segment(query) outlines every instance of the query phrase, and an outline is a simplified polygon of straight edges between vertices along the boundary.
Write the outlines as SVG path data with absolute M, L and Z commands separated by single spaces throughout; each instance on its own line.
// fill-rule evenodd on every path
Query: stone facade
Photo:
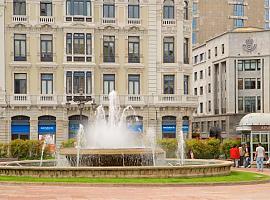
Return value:
M 267 12 L 269 12 L 269 4 L 264 0 L 205 0 L 194 0 L 193 13 L 194 11 L 193 20 L 193 44 L 196 45 L 203 44 L 207 40 L 212 38 L 222 33 L 232 30 L 233 28 L 242 27 L 242 26 L 247 27 L 269 28 L 269 16 L 267 19 Z
M 210 128 L 217 128 L 220 132 L 232 134 L 235 133 L 235 128 L 243 116 L 248 113 L 258 112 L 266 113 L 270 112 L 269 101 L 269 72 L 270 68 L 269 61 L 269 48 L 267 44 L 270 40 L 270 32 L 254 28 L 238 28 L 208 40 L 205 44 L 193 49 L 194 92 L 199 98 L 199 102 L 197 110 L 194 116 L 193 132 L 209 133 Z
M 50 116 L 56 124 L 56 141 L 58 145 L 69 136 L 69 118 L 79 114 L 78 106 L 72 100 L 70 107 L 66 106 L 68 96 L 72 98 L 78 94 L 75 84 L 75 74 L 83 74 L 83 82 L 84 96 L 91 96 L 97 105 L 103 104 L 107 110 L 108 100 L 104 80 L 104 75 L 114 75 L 114 88 L 120 96 L 120 103 L 122 107 L 131 105 L 135 108 L 137 115 L 143 117 L 144 132 L 148 127 L 154 127 L 157 131 L 158 137 L 162 137 L 162 116 L 172 116 L 176 118 L 176 128 L 179 132 L 182 127 L 182 118 L 191 122 L 194 109 L 197 105 L 197 98 L 191 95 L 192 84 L 191 79 L 192 75 L 191 54 L 191 13 L 192 3 L 188 2 L 188 18 L 184 20 L 184 5 L 182 0 L 174 1 L 173 6 L 174 17 L 170 19 L 163 18 L 163 1 L 148 0 L 132 1 L 125 0 L 107 1 L 90 1 L 91 6 L 87 13 L 78 16 L 67 10 L 67 0 L 52 0 L 51 16 L 46 13 L 49 7 L 40 11 L 42 1 L 26 0 L 25 13 L 17 15 L 13 9 L 15 5 L 12 0 L 5 0 L 5 7 L 5 53 L 5 64 L 1 64 L 1 75 L 5 74 L 6 82 L 1 78 L 0 82 L 7 92 L 1 96 L 6 100 L 2 109 L 6 109 L 4 113 L 4 118 L 0 122 L 0 140 L 5 143 L 12 139 L 12 126 L 18 126 L 18 116 L 23 116 L 30 126 L 30 139 L 38 139 L 40 117 Z M 174 37 L 174 61 L 170 63 L 164 63 L 163 56 L 164 47 L 163 43 L 164 37 Z M 129 62 L 129 36 L 139 37 L 139 62 Z M 108 36 L 114 36 L 114 61 L 105 62 L 104 42 Z M 76 55 L 75 50 L 70 53 L 68 49 L 74 47 L 75 35 L 80 32 L 84 39 L 84 50 L 77 49 L 80 55 Z M 164 75 L 174 75 L 174 85 L 172 94 L 164 94 Z M 137 75 L 139 79 L 139 92 L 129 93 L 129 75 Z M 50 38 L 52 49 L 49 62 L 42 51 L 44 38 Z M 139 5 L 140 13 L 139 18 L 128 18 L 128 4 Z M 89 102 L 84 108 L 83 115 L 88 118 L 89 124 L 93 121 L 95 109 Z M 114 5 L 115 11 L 115 16 L 109 18 L 103 15 L 104 4 Z M 16 57 L 15 42 L 22 49 L 21 36 L 25 42 L 26 52 L 25 57 Z M 43 91 L 42 74 L 50 74 L 52 78 L 49 83 L 45 79 L 44 84 L 50 84 L 53 91 Z M 21 78 L 15 84 L 15 77 L 23 77 L 24 87 L 15 89 L 16 84 L 21 84 Z M 182 52 L 184 45 L 184 39 L 187 43 L 187 52 L 185 58 Z M 187 77 L 187 92 L 184 91 L 184 77 Z M 48 16 L 43 16 L 40 12 L 45 12 Z M 48 43 L 44 42 L 46 51 Z M 69 72 L 73 78 L 67 77 Z M 77 83 L 76 87 L 82 87 Z M 90 36 L 89 40 L 84 38 Z M 0 11 L 4 9 L 0 6 Z

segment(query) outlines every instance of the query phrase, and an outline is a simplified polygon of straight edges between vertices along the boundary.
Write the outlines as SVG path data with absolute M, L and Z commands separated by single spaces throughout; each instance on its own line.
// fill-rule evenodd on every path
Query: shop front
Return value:
M 30 138 L 30 117 L 24 116 L 15 116 L 11 118 L 11 140 L 20 139 L 25 140 L 29 140 Z
M 162 117 L 162 138 L 176 138 L 176 117 L 172 116 L 166 116 Z
M 81 122 L 87 129 L 88 120 L 88 117 L 86 116 L 82 116 L 82 123 L 80 120 L 80 116 L 78 115 L 74 115 L 69 117 L 69 126 L 68 137 L 69 139 L 74 138 L 75 138 L 79 129 L 79 126 Z
M 250 148 L 251 156 L 251 160 L 254 160 L 255 155 L 256 151 L 256 148 L 260 142 L 264 148 L 266 152 L 266 156 L 269 157 L 270 147 L 270 114 L 262 113 L 253 113 L 247 115 L 242 118 L 237 128 L 237 132 L 241 134 L 241 143 L 243 144 L 247 144 Z
M 143 133 L 143 117 L 139 116 L 137 116 L 131 115 L 133 116 L 128 116 L 127 119 L 126 117 L 127 127 L 131 132 L 136 133 Z
M 52 145 L 54 145 L 56 141 L 56 117 L 52 116 L 42 116 L 38 118 L 38 139 L 41 140 L 46 140 L 46 143 Z

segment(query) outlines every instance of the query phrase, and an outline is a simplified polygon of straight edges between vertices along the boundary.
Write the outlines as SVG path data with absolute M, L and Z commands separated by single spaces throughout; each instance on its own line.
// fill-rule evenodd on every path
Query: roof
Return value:
M 244 116 L 241 120 L 239 124 L 239 126 L 243 126 L 260 125 L 270 125 L 270 113 L 250 113 L 252 114 L 248 114 Z
M 241 28 L 236 28 L 229 32 L 257 32 L 264 31 L 264 29 L 255 27 L 239 27 Z

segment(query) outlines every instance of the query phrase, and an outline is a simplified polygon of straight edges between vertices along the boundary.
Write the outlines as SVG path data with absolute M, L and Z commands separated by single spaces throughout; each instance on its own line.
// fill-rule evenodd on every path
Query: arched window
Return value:
M 184 1 L 184 20 L 188 20 L 189 18 L 188 6 L 188 2 L 186 1 Z
M 166 0 L 164 1 L 163 10 L 163 19 L 174 19 L 174 1 L 172 0 Z
M 79 128 L 80 123 L 81 123 L 85 126 L 87 126 L 88 122 L 88 117 L 83 115 L 82 116 L 82 122 L 80 122 L 80 115 L 73 115 L 68 118 L 69 120 L 69 138 L 75 138 L 78 130 Z
M 27 140 L 30 139 L 30 117 L 26 116 L 21 116 L 21 115 L 19 116 L 15 116 L 11 118 L 11 138 L 12 140 L 19 139 Z
M 130 131 L 137 133 L 142 133 L 143 131 L 143 117 L 134 115 L 131 115 L 126 117 L 127 127 Z
M 140 18 L 140 13 L 139 0 L 129 0 L 128 7 L 128 18 L 132 19 L 133 18 L 138 18 L 136 19 Z
M 45 137 L 49 136 L 50 138 L 50 143 L 53 144 L 55 143 L 56 136 L 56 117 L 48 115 L 46 115 L 38 117 L 38 138 L 39 140 L 43 140 Z
M 162 138 L 176 138 L 176 117 L 174 116 L 163 116 L 162 119 Z

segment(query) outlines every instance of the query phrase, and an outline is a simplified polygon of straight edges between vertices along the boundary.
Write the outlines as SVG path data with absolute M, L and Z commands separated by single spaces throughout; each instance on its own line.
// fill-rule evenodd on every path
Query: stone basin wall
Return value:
M 0 166 L 0 175 L 13 176 L 21 176 L 44 177 L 78 177 L 101 178 L 111 178 L 115 177 L 132 178 L 143 178 L 147 177 L 154 178 L 182 177 L 192 177 L 213 176 L 217 176 L 226 175 L 230 174 L 231 170 L 231 162 L 223 161 L 212 161 L 216 164 L 211 164 L 183 166 L 159 166 L 155 167 L 151 166 L 131 167 L 81 167 L 77 168 L 73 167 L 67 167 L 63 168 L 55 167 L 35 167 L 13 166 Z

